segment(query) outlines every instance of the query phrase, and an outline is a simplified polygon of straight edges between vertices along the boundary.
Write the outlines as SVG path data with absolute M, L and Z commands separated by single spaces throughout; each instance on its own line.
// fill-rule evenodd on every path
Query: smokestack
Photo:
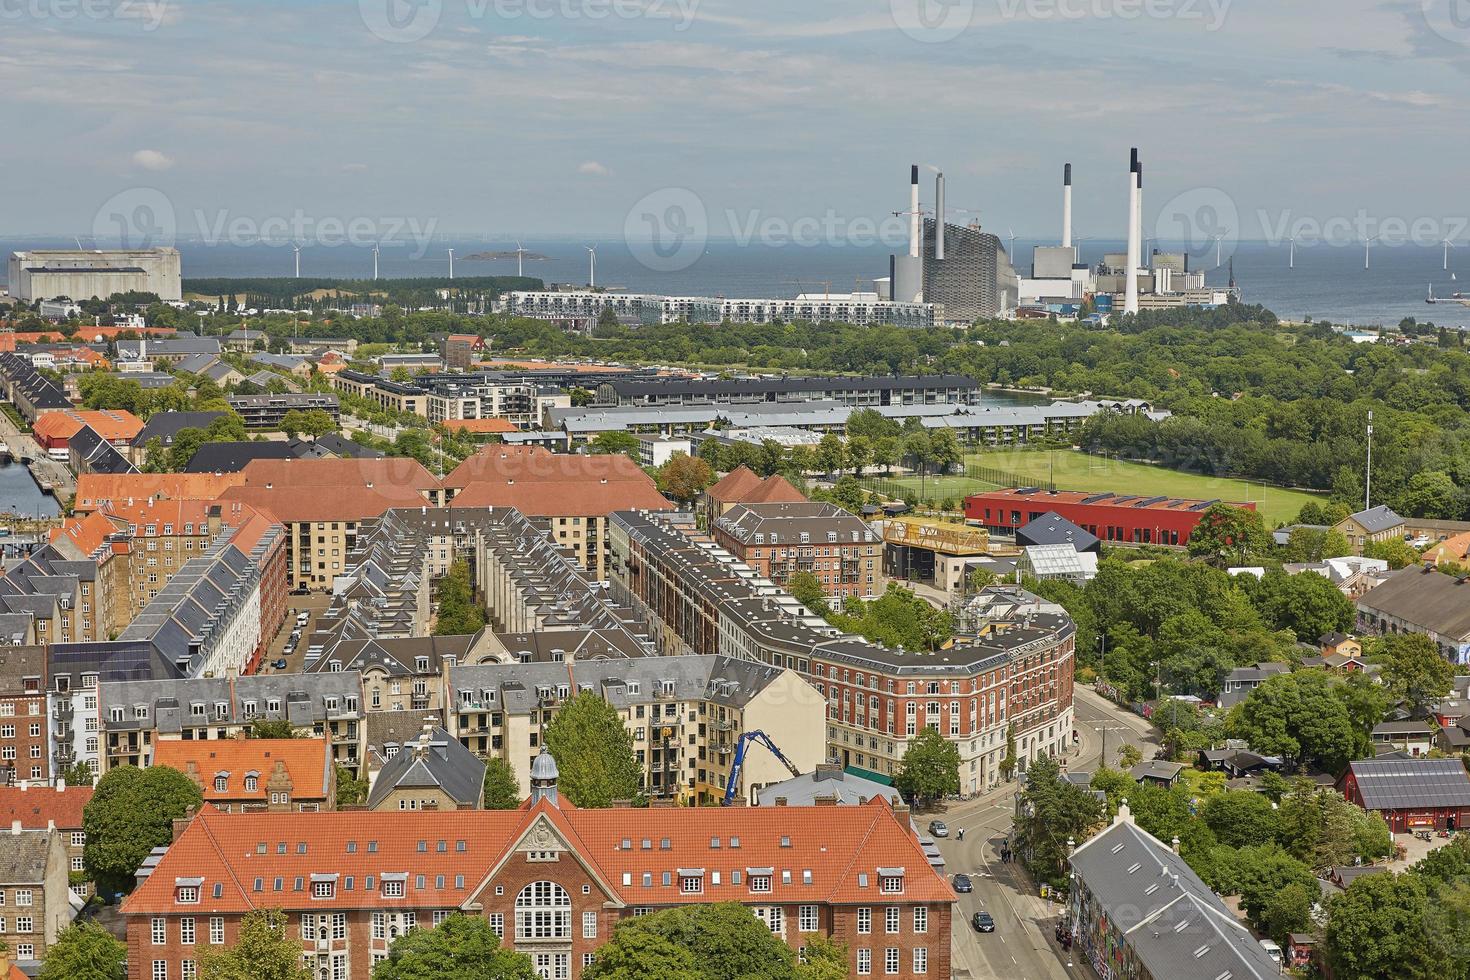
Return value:
M 919 207 L 919 168 L 918 164 L 912 164 L 911 171 L 910 220 L 910 257 L 918 259 L 921 255 L 921 217 Z
M 1143 227 L 1144 214 L 1143 203 L 1143 167 L 1140 159 L 1136 173 L 1136 179 L 1138 187 L 1137 218 L 1140 231 L 1139 245 L 1140 249 L 1138 265 L 1142 269 L 1151 267 L 1151 257 L 1142 254 L 1142 248 L 1144 244 Z
M 1072 206 L 1073 202 L 1072 179 L 1072 164 L 1066 163 L 1064 169 L 1063 214 L 1062 247 L 1072 247 Z
M 942 261 L 945 257 L 945 181 L 943 173 L 939 172 L 936 178 L 936 212 L 935 216 L 936 224 L 934 258 Z
M 1127 254 L 1125 260 L 1125 314 L 1137 314 L 1139 307 L 1137 280 L 1137 271 L 1141 229 L 1138 209 L 1140 196 L 1138 152 L 1134 147 L 1131 156 L 1129 176 L 1128 233 Z

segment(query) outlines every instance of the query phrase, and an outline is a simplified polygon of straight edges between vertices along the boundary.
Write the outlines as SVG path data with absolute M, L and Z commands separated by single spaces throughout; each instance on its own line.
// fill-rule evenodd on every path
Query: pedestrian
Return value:
M 964 839 L 964 828 L 961 827 L 957 829 L 957 839 L 961 841 Z

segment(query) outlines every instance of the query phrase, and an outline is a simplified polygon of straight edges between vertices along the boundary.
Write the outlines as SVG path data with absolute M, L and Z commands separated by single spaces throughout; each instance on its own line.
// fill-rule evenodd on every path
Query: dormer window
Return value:
M 774 870 L 769 868 L 757 869 L 751 868 L 747 870 L 749 889 L 752 893 L 768 893 L 772 891 L 772 881 Z
M 894 895 L 904 893 L 904 869 L 878 868 L 878 874 L 880 893 Z
M 704 869 L 679 869 L 680 893 L 688 895 L 697 894 L 702 894 L 704 890 Z
M 323 900 L 332 899 L 335 894 L 335 880 L 329 878 L 325 879 L 319 880 L 314 877 L 312 883 L 312 889 L 311 893 L 314 900 Z
M 401 877 L 387 878 L 385 877 L 381 884 L 381 893 L 383 898 L 403 898 L 405 893 L 405 876 Z
M 429 657 L 417 657 L 415 663 L 415 668 L 417 673 L 427 673 L 429 670 Z
M 215 775 L 213 783 L 214 790 L 221 793 L 226 791 L 228 787 L 228 773 L 223 773 Z
M 258 788 L 258 776 L 251 774 L 247 774 L 244 780 L 244 787 L 247 792 L 255 792 Z
M 200 890 L 203 882 L 203 878 L 178 878 L 175 882 L 176 900 L 177 904 L 197 904 L 200 900 Z

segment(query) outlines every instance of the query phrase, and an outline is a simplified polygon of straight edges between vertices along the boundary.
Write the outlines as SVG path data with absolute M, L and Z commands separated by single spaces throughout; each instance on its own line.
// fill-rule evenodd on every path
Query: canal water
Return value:
M 59 504 L 53 497 L 42 493 L 26 466 L 16 462 L 0 464 L 0 520 L 13 515 L 23 518 L 35 518 L 53 517 L 60 514 Z

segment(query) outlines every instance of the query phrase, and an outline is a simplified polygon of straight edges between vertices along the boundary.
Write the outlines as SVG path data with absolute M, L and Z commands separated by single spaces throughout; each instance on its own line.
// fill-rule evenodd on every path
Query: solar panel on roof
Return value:
M 1201 502 L 1190 507 L 1189 511 L 1202 511 L 1212 506 L 1221 502 L 1219 498 Z
M 1115 495 L 1111 492 L 1102 492 L 1086 497 L 1080 502 L 1083 504 L 1090 504 L 1111 498 Z
M 1041 488 L 1037 487 L 1028 487 L 1024 488 L 1021 488 L 1016 491 L 1016 495 L 1032 495 L 1040 492 Z
M 1141 500 L 1133 504 L 1134 507 L 1140 508 L 1149 507 L 1169 499 L 1164 496 L 1157 496 Z
M 1137 495 L 1127 495 L 1118 497 L 1114 502 L 1118 504 L 1126 503 L 1138 499 Z

